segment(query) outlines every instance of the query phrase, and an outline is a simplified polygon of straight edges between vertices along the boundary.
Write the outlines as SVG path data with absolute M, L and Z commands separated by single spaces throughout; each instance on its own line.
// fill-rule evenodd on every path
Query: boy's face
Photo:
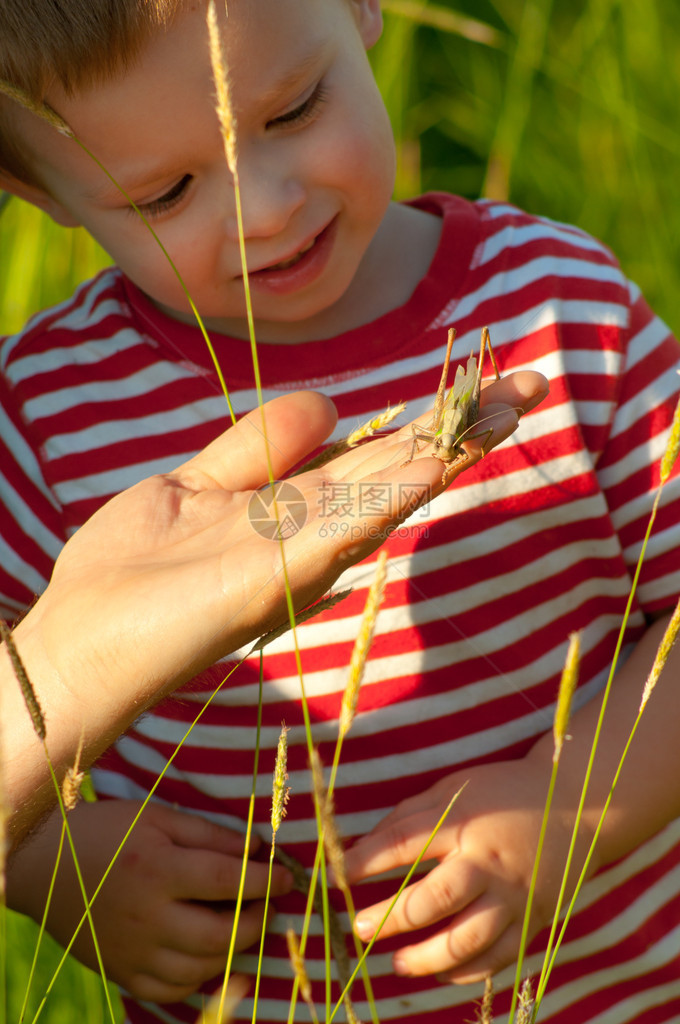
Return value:
M 263 340 L 284 341 L 329 335 L 363 312 L 349 312 L 348 303 L 361 302 L 387 248 L 383 222 L 393 188 L 394 152 L 390 127 L 364 52 L 380 35 L 379 0 L 231 0 L 223 37 L 233 104 L 237 118 L 238 162 L 247 260 L 258 334 Z M 215 328 L 239 336 L 247 335 L 233 181 L 226 164 L 216 116 L 204 4 L 188 7 L 166 32 L 154 37 L 135 66 L 118 77 L 70 97 L 55 89 L 46 98 L 138 205 L 175 262 L 201 315 Z M 83 224 L 132 280 L 175 318 L 191 320 L 188 304 L 173 272 L 148 230 L 103 172 L 75 143 L 21 110 L 20 126 L 49 195 L 30 196 L 61 222 Z

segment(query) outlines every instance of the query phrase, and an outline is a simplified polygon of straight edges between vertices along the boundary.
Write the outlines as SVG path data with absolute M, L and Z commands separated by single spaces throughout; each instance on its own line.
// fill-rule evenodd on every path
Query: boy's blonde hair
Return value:
M 0 79 L 26 96 L 32 103 L 42 104 L 49 85 L 56 81 L 69 94 L 95 83 L 104 81 L 134 62 L 147 39 L 156 31 L 165 27 L 186 0 L 0 0 Z M 14 101 L 0 95 L 0 168 L 25 182 L 38 185 L 39 172 L 33 168 L 12 128 Z

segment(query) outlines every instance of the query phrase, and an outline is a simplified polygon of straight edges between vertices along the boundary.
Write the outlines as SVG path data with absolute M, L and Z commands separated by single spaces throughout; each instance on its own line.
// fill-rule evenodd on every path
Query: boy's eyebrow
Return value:
M 123 184 L 120 180 L 125 174 L 117 174 L 115 182 L 107 176 L 105 180 L 89 189 L 83 190 L 83 197 L 89 201 L 107 201 L 116 197 L 126 199 L 125 193 L 130 193 L 160 182 L 168 175 L 159 169 L 142 174 L 137 177 L 132 176 Z
M 275 83 L 260 94 L 259 101 L 263 106 L 267 106 L 279 99 L 282 93 L 286 93 L 300 83 L 308 74 L 321 66 L 323 55 L 320 46 L 315 46 L 305 54 L 296 58 L 294 63 L 289 68 L 284 70 Z

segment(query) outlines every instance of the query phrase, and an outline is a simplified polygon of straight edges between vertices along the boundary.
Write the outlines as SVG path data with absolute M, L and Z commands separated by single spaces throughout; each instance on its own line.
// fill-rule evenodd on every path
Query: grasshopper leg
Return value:
M 501 377 L 491 343 L 490 334 L 488 327 L 484 327 L 482 330 L 482 335 L 480 351 L 480 368 L 483 364 L 485 350 L 488 350 L 494 371 L 496 380 L 500 380 Z
M 436 432 L 441 422 L 442 412 L 445 400 L 450 360 L 452 348 L 456 335 L 455 329 L 450 327 L 447 337 L 447 347 L 440 382 L 435 400 L 433 420 L 433 425 Z
M 455 459 L 446 464 L 442 476 L 442 482 L 445 486 L 449 483 L 452 476 L 453 470 L 459 466 L 461 462 L 466 462 L 470 457 L 466 451 L 461 447 L 458 451 Z M 493 428 L 491 427 L 486 430 L 474 435 L 469 436 L 469 441 L 481 437 L 485 437 L 481 447 L 482 456 L 486 456 L 486 445 L 493 433 Z M 438 457 L 436 453 L 433 453 L 433 457 Z
M 447 347 L 440 380 L 435 400 L 432 422 L 432 429 L 412 425 L 413 439 L 411 454 L 402 466 L 409 464 L 414 458 L 416 453 L 420 451 L 418 440 L 427 443 L 433 443 L 442 418 L 442 412 L 446 395 L 446 388 L 452 347 L 456 336 L 455 328 L 450 328 L 447 337 Z
M 426 428 L 420 427 L 416 424 L 412 424 L 411 428 L 413 436 L 411 451 L 410 456 L 401 464 L 401 468 L 411 463 L 416 455 L 420 450 L 419 441 L 427 443 L 432 443 L 436 435 L 433 431 L 430 431 Z

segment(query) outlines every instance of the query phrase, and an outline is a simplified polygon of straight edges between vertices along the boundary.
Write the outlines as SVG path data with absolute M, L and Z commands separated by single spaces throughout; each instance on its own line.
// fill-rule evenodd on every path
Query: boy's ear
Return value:
M 378 40 L 382 32 L 383 24 L 380 0 L 351 0 L 360 34 L 365 48 L 370 49 Z
M 0 188 L 32 204 L 45 212 L 57 223 L 66 227 L 79 227 L 79 222 L 56 200 L 45 190 L 38 186 L 27 183 L 15 177 L 6 171 L 0 169 Z

